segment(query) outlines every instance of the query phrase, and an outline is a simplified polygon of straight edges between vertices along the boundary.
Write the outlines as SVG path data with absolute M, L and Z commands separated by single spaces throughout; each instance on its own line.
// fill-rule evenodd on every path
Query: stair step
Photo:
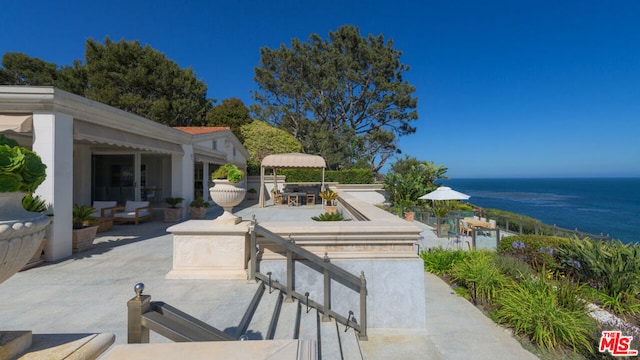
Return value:
M 342 360 L 343 358 L 338 330 L 335 319 L 331 319 L 330 321 L 320 321 L 320 334 L 319 338 L 321 358 L 327 360 Z
M 363 359 L 358 340 L 358 333 L 354 330 L 352 328 L 348 328 L 345 333 L 345 326 L 341 324 L 338 324 L 338 333 L 340 340 L 342 352 L 344 359 Z
M 297 316 L 298 308 L 300 303 L 298 301 L 294 301 L 289 303 L 283 301 L 282 306 L 280 310 L 280 314 L 274 335 L 274 339 L 294 339 L 296 331 L 298 328 L 298 323 Z M 302 305 L 303 309 L 304 312 L 304 305 Z
M 317 310 L 311 308 L 307 314 L 306 307 L 298 302 L 299 306 L 300 312 L 299 328 L 298 339 L 307 340 L 312 340 L 318 342 L 318 336 L 319 316 Z
M 250 340 L 264 340 L 268 339 L 270 325 L 276 309 L 276 305 L 281 295 L 281 291 L 274 289 L 270 294 L 268 287 L 267 287 L 262 297 L 260 302 L 259 302 L 248 327 L 244 333 L 248 338 Z
M 241 336 L 246 333 L 252 319 L 265 291 L 265 287 L 263 283 L 260 282 L 257 290 L 242 318 L 236 330 L 235 337 L 237 340 Z

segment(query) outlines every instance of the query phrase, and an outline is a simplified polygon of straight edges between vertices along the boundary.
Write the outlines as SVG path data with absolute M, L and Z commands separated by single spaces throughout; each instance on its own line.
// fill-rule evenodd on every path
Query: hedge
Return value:
M 341 184 L 373 184 L 373 173 L 371 169 L 350 169 L 348 170 L 329 170 L 325 171 L 325 182 L 337 182 Z M 322 169 L 282 169 L 278 173 L 286 176 L 286 182 L 320 182 L 322 179 Z

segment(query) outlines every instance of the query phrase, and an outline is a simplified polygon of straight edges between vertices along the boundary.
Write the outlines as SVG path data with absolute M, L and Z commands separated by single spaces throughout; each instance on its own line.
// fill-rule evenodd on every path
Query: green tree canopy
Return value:
M 249 110 L 239 98 L 231 98 L 222 100 L 221 104 L 216 105 L 206 114 L 207 126 L 229 126 L 234 134 L 240 141 L 244 141 L 242 133 L 240 130 L 241 126 L 251 123 L 252 121 Z
M 13 52 L 6 52 L 2 58 L 2 68 L 0 68 L 0 84 L 5 85 L 54 86 L 67 91 L 81 95 L 84 95 L 84 91 L 86 87 L 86 74 L 80 60 L 75 60 L 73 66 L 67 66 L 59 67 L 55 64 L 37 58 L 33 58 L 23 53 Z
M 278 129 L 267 123 L 259 120 L 254 120 L 253 122 L 242 126 L 240 130 L 244 139 L 244 146 L 250 154 L 250 156 L 247 162 L 249 170 L 253 175 L 259 172 L 261 162 L 267 155 L 284 153 L 299 152 L 302 150 L 301 144 L 290 134 L 283 130 Z
M 433 162 L 427 161 L 421 161 L 406 154 L 404 158 L 396 160 L 387 174 L 384 179 L 385 190 L 390 194 L 390 201 L 396 203 L 400 201 L 416 202 L 419 197 L 435 190 L 441 185 L 438 181 L 442 179 L 448 179 L 445 173 L 449 170 L 443 165 L 437 165 Z
M 204 125 L 206 113 L 212 106 L 211 101 L 206 97 L 207 87 L 203 81 L 197 79 L 191 68 L 182 69 L 174 62 L 148 45 L 143 46 L 137 41 L 127 41 L 113 42 L 107 37 L 103 44 L 91 39 L 87 40 L 85 54 L 87 72 L 89 87 L 86 92 L 87 97 L 170 126 L 187 126 Z
M 79 60 L 75 60 L 73 66 L 60 66 L 20 53 L 4 53 L 0 73 L 0 84 L 13 85 L 53 86 L 121 109 L 170 126 L 197 126 L 206 124 L 206 114 L 212 107 L 212 101 L 206 97 L 207 87 L 203 81 L 197 79 L 191 68 L 181 69 L 176 63 L 148 45 L 143 46 L 137 41 L 127 41 L 113 42 L 107 36 L 103 44 L 92 39 L 86 40 L 85 57 L 85 65 Z
M 269 122 L 287 131 L 300 141 L 306 153 L 321 154 L 331 168 L 348 167 L 364 158 L 376 174 L 391 156 L 399 151 L 397 147 L 397 137 L 415 132 L 410 122 L 417 119 L 417 99 L 412 96 L 416 89 L 403 79 L 403 74 L 410 68 L 400 62 L 401 52 L 394 49 L 392 41 L 385 41 L 382 35 L 362 37 L 355 26 L 342 26 L 335 32 L 329 32 L 329 39 L 325 40 L 315 33 L 304 43 L 294 37 L 289 48 L 282 44 L 278 49 L 261 48 L 260 64 L 255 70 L 255 79 L 260 89 L 252 94 L 261 105 L 252 108 L 256 117 Z

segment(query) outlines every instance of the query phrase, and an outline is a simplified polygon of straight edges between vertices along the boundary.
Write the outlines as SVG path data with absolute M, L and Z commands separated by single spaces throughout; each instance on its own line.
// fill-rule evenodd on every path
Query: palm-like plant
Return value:
M 184 199 L 180 197 L 168 197 L 164 199 L 167 204 L 170 205 L 171 208 L 177 208 L 177 205 L 181 203 Z
M 344 219 L 342 214 L 337 212 L 335 213 L 325 213 L 321 214 L 318 216 L 312 217 L 312 220 L 317 221 L 343 221 Z
M 618 240 L 607 242 L 587 238 L 583 239 L 573 237 L 568 245 L 559 249 L 564 262 L 574 264 L 577 260 L 580 264 L 579 268 L 574 266 L 582 281 L 596 283 L 599 289 L 610 297 L 616 297 L 623 292 L 628 292 L 634 294 L 640 292 L 640 246 L 633 244 L 625 244 Z
M 319 193 L 319 195 L 322 199 L 326 200 L 328 206 L 334 206 L 335 202 L 335 201 L 338 197 L 337 193 L 329 189 L 327 189 Z
M 80 205 L 74 204 L 72 212 L 73 228 L 76 229 L 84 228 L 84 224 L 90 220 L 92 215 L 95 211 L 95 208 L 85 205 Z

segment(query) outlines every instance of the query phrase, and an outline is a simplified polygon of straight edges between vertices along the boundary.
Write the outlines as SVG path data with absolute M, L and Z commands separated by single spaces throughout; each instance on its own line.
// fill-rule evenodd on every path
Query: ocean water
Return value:
M 456 179 L 444 180 L 442 184 L 471 196 L 468 202 L 481 207 L 494 208 L 524 215 L 537 219 L 547 224 L 594 234 L 608 234 L 614 239 L 618 239 L 626 243 L 640 242 L 640 178 L 551 178 L 547 179 L 536 178 L 532 179 Z

